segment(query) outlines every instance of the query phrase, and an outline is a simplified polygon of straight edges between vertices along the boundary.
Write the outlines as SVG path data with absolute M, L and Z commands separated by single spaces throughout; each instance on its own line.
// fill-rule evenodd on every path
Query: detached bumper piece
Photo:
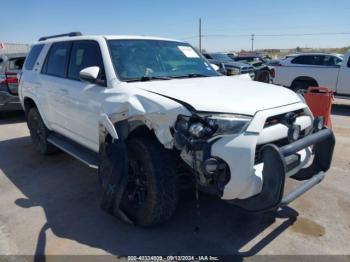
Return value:
M 288 205 L 290 203 L 324 179 L 326 171 L 330 168 L 335 144 L 335 137 L 330 129 L 325 128 L 319 131 L 285 146 L 279 148 L 273 144 L 268 144 L 263 147 L 262 152 L 262 157 L 264 165 L 263 172 L 263 184 L 261 193 L 247 199 L 239 200 L 233 200 L 232 203 L 247 211 L 256 212 L 262 212 L 272 210 L 279 207 Z M 312 145 L 314 154 L 313 162 L 307 167 L 302 169 L 296 174 L 290 177 L 294 180 L 306 181 L 287 195 L 283 197 L 284 191 L 286 172 L 296 166 L 294 161 L 300 162 L 297 152 Z

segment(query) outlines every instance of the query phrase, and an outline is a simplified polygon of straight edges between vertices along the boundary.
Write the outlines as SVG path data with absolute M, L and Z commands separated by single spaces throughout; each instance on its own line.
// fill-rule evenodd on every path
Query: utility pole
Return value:
M 202 52 L 202 39 L 201 24 L 201 18 L 199 18 L 199 52 Z
M 251 50 L 253 53 L 254 49 L 254 36 L 256 35 L 252 34 L 251 37 L 252 45 Z

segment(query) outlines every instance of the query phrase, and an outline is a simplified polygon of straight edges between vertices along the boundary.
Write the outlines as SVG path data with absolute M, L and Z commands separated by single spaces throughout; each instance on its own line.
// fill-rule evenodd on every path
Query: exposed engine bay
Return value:
M 217 119 L 214 119 L 209 116 L 203 117 L 195 114 L 191 116 L 179 115 L 172 131 L 174 136 L 174 147 L 181 152 L 180 155 L 183 161 L 191 168 L 195 175 L 196 181 L 200 187 L 200 189 L 206 192 L 222 196 L 224 187 L 230 179 L 230 172 L 228 166 L 222 159 L 211 157 L 211 145 L 221 137 L 214 138 L 219 132 L 220 127 Z

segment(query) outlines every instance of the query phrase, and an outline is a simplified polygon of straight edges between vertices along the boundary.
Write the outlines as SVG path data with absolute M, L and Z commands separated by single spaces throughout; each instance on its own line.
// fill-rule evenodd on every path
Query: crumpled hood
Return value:
M 127 83 L 129 85 L 174 99 L 184 102 L 190 105 L 198 111 L 242 114 L 247 115 L 253 115 L 258 111 L 288 105 L 302 101 L 297 94 L 283 87 L 254 81 L 238 79 L 240 77 L 231 77 L 221 76 L 219 77 L 193 78 L 155 81 Z

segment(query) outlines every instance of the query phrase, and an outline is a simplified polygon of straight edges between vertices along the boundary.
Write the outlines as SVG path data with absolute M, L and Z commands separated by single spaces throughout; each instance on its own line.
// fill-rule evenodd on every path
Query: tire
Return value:
M 302 92 L 300 93 L 307 91 L 308 87 L 311 86 L 317 86 L 317 83 L 309 82 L 310 81 L 298 80 L 294 80 L 290 88 L 295 92 Z
M 263 71 L 260 71 L 258 77 L 257 76 L 257 81 L 265 83 L 270 83 L 270 75 L 269 71 L 265 70 L 261 70 Z
M 50 132 L 46 127 L 43 121 L 37 108 L 35 107 L 31 107 L 27 115 L 27 124 L 29 129 L 32 142 L 35 148 L 39 153 L 44 155 L 52 153 L 58 150 L 57 149 L 57 148 L 48 142 L 47 139 L 49 135 Z
M 139 226 L 150 226 L 164 222 L 171 218 L 177 206 L 178 198 L 178 179 L 174 162 L 169 151 L 163 148 L 161 144 L 153 138 L 147 137 L 139 137 L 130 139 L 127 144 L 128 148 L 129 178 L 121 203 L 121 207 L 126 214 Z

